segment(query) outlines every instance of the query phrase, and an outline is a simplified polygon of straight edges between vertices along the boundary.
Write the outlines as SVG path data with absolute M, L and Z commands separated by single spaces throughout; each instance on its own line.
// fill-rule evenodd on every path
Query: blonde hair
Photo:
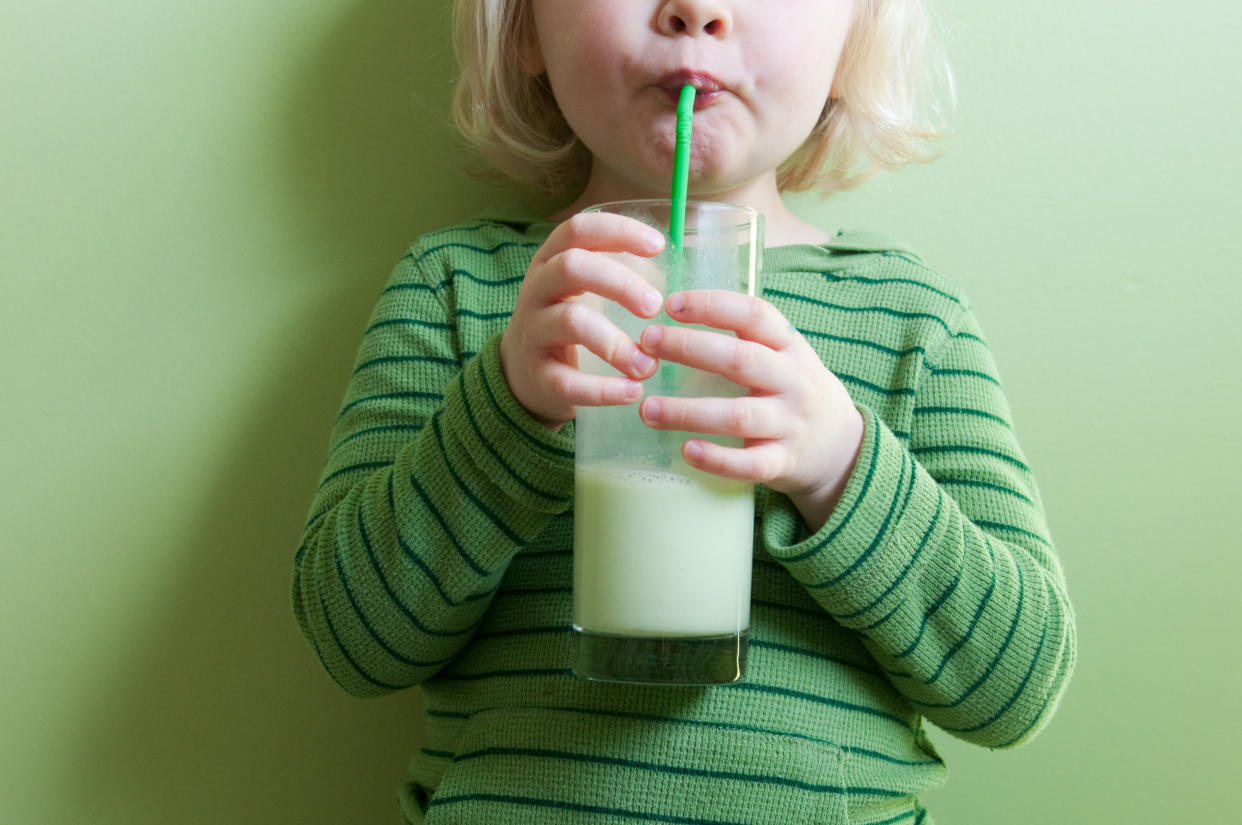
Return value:
M 856 0 L 855 19 L 845 42 L 831 97 L 807 141 L 778 169 L 778 187 L 783 191 L 820 190 L 824 196 L 859 185 L 877 172 L 933 159 L 940 155 L 956 103 L 953 77 L 925 0 Z M 590 169 L 591 155 L 563 118 L 545 78 L 523 71 L 520 48 L 533 34 L 528 0 L 455 0 L 454 37 L 461 74 L 456 85 L 452 113 L 456 127 L 502 175 L 550 194 L 565 194 L 584 186 Z

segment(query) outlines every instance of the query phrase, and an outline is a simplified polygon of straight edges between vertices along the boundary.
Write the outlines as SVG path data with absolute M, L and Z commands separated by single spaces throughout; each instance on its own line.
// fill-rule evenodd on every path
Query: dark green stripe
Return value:
M 998 747 L 1007 747 L 1022 739 L 1045 715 L 1057 698 L 1057 693 L 1053 692 L 1047 695 L 1040 709 L 1022 731 L 1008 741 L 1001 743 Z M 1044 631 L 1030 667 L 1018 690 L 1002 710 L 1002 713 L 1006 711 L 1023 691 L 1031 676 L 1038 661 L 1047 633 L 1047 623 L 1045 623 Z M 1063 684 L 1063 675 L 1070 661 L 1063 656 L 1055 677 L 1052 681 L 1053 684 Z
M 899 358 L 914 354 L 926 355 L 926 350 L 920 346 L 912 346 L 908 348 L 899 350 L 870 340 L 834 335 L 816 330 L 807 330 L 797 327 L 797 331 L 805 337 L 812 337 L 834 342 L 867 347 L 891 356 Z
M 986 482 L 970 479 L 948 478 L 941 478 L 936 480 L 942 486 L 964 486 L 990 490 L 1010 495 L 1019 499 L 1028 504 L 1033 505 L 1033 500 L 1022 493 L 1003 486 Z
M 334 509 L 335 505 L 331 505 L 326 509 L 316 514 L 309 519 L 304 529 L 304 533 L 309 533 L 312 527 L 316 525 L 318 521 L 323 518 Z
M 455 248 L 464 249 L 484 254 L 491 255 L 505 248 L 527 248 L 536 249 L 543 244 L 535 242 L 503 242 L 489 248 L 458 242 L 449 242 L 428 248 L 416 256 L 412 251 L 406 255 L 405 259 L 413 258 L 416 264 L 420 263 L 429 256 L 444 249 Z
M 454 481 L 457 487 L 474 505 L 477 510 L 481 513 L 513 544 L 524 544 L 523 540 L 473 492 L 461 477 L 454 469 L 451 461 L 447 460 L 448 456 L 439 422 L 439 415 L 432 418 L 433 431 L 437 441 L 437 445 L 446 459 L 443 465 Z
M 879 426 L 874 426 L 872 436 L 871 457 L 863 483 L 859 492 L 852 503 L 850 508 L 840 522 L 827 537 L 811 548 L 786 560 L 786 563 L 801 561 L 819 552 L 832 541 L 849 522 L 868 491 L 874 475 L 879 451 Z
M 464 380 L 464 372 L 458 374 L 459 391 L 462 399 L 467 418 L 477 438 L 507 473 L 529 491 L 552 502 L 563 503 L 570 501 L 571 497 L 559 495 L 546 491 L 536 486 L 524 477 L 500 455 L 483 433 L 477 422 L 470 403 Z
M 428 717 L 467 720 L 471 718 L 474 714 L 465 712 L 451 711 L 436 709 L 427 709 L 426 714 Z
M 876 393 L 890 397 L 895 396 L 907 396 L 914 397 L 915 391 L 911 388 L 905 387 L 891 388 L 887 387 L 867 381 L 856 376 L 840 372 L 835 372 L 835 375 L 843 382 L 857 385 Z
M 544 443 L 528 433 L 515 421 L 508 415 L 500 404 L 490 384 L 485 371 L 481 369 L 482 383 L 494 407 L 500 414 L 513 428 L 519 434 L 537 448 L 563 458 L 574 458 L 574 452 L 549 445 Z
M 882 540 L 887 534 L 890 522 L 898 509 L 898 500 L 907 481 L 907 469 L 909 466 L 909 487 L 911 491 L 915 481 L 913 467 L 913 461 L 907 456 L 903 456 L 901 471 L 894 492 L 893 497 L 883 521 L 866 550 L 855 559 L 845 570 L 824 582 L 810 586 L 816 588 L 829 587 L 837 584 L 861 567 L 880 545 Z M 908 501 L 909 491 L 906 496 Z
M 418 568 L 428 579 L 446 604 L 453 608 L 463 604 L 484 599 L 492 594 L 488 592 L 471 594 L 460 600 L 452 599 L 435 573 L 406 542 L 402 536 L 398 525 L 394 531 L 399 545 L 407 559 Z M 395 513 L 397 509 L 393 489 L 393 476 L 390 475 L 388 489 L 389 508 Z M 440 518 L 438 512 L 435 512 L 436 519 Z M 441 526 L 447 530 L 441 519 Z M 429 506 L 428 502 L 424 499 L 424 503 Z M 456 544 L 455 539 L 449 538 Z
M 391 657 L 405 665 L 412 667 L 438 667 L 448 662 L 452 656 L 433 661 L 421 661 L 409 658 L 399 652 L 385 641 L 363 611 L 355 596 L 348 577 L 340 559 L 340 554 L 334 554 L 335 566 L 344 591 L 356 617 L 377 644 Z M 400 603 L 395 601 L 395 597 L 385 583 L 385 587 L 403 613 L 408 613 Z
M 938 500 L 937 507 L 926 528 L 915 551 L 899 574 L 882 593 L 870 602 L 867 606 L 848 614 L 838 614 L 834 617 L 839 621 L 855 618 L 870 611 L 893 592 L 904 580 L 911 570 L 925 548 L 932 532 L 939 520 L 944 505 L 944 494 L 938 491 Z M 870 630 L 879 625 L 883 621 L 861 629 Z M 911 492 L 915 486 L 911 484 L 910 488 Z
M 870 638 L 869 631 L 873 630 L 888 621 L 901 607 L 907 601 L 903 596 L 889 611 L 873 622 L 871 624 L 858 628 L 858 632 L 862 634 L 865 638 Z M 890 676 L 894 675 L 890 672 L 886 672 Z
M 379 321 L 369 327 L 364 331 L 364 335 L 368 335 L 376 330 L 393 326 L 412 326 L 438 330 L 443 330 L 450 331 L 454 328 L 451 324 L 420 319 L 406 318 L 395 318 Z
M 408 355 L 404 356 L 388 356 L 371 359 L 360 364 L 354 370 L 355 375 L 365 369 L 384 364 L 409 363 L 429 363 L 452 367 L 460 366 L 456 359 L 437 356 Z
M 966 331 L 960 331 L 955 333 L 951 337 L 953 340 L 962 339 L 972 340 L 986 347 L 987 343 L 983 337 Z
M 884 678 L 882 673 L 878 668 L 862 665 L 852 661 L 819 651 L 756 639 L 751 637 L 748 644 L 751 648 L 769 649 L 820 660 L 851 668 L 870 676 Z
M 415 432 L 421 431 L 421 425 L 411 424 L 393 424 L 391 425 L 384 425 L 367 428 L 353 433 L 343 438 L 338 442 L 330 447 L 329 457 L 343 445 L 348 442 L 368 435 L 380 432 L 410 431 Z
M 1042 649 L 1047 639 L 1049 622 L 1045 621 L 1040 640 L 1027 672 L 1009 700 L 990 717 L 977 725 L 963 728 L 956 728 L 938 725 L 943 731 L 960 733 L 974 732 L 986 727 L 1001 718 L 1013 705 L 1025 690 L 1027 685 L 1042 654 Z M 1021 734 L 1000 747 L 1018 740 L 1026 733 L 1043 714 L 1052 699 L 1051 695 L 1032 722 Z
M 827 279 L 835 283 L 846 281 L 861 282 L 871 285 L 892 284 L 898 284 L 914 286 L 926 290 L 943 297 L 960 306 L 962 302 L 957 296 L 934 287 L 927 283 L 916 279 L 892 277 L 880 278 L 869 278 L 861 276 L 841 276 L 829 271 L 820 273 Z M 894 257 L 925 269 L 924 265 L 905 256 L 893 253 L 881 253 L 886 257 Z
M 969 408 L 950 406 L 929 406 L 927 407 L 917 407 L 912 411 L 913 416 L 942 414 L 949 415 L 961 415 L 978 417 L 994 421 L 1002 425 L 1007 429 L 1013 429 L 1006 419 L 986 411 Z
M 415 282 L 390 284 L 382 290 L 381 295 L 401 291 L 427 291 L 433 294 L 449 286 L 450 281 L 442 281 L 434 286 L 423 282 Z
M 860 313 L 877 313 L 909 320 L 922 319 L 932 321 L 943 327 L 947 334 L 952 334 L 949 326 L 943 319 L 936 315 L 928 313 L 900 311 L 887 306 L 877 306 L 855 307 L 832 303 L 780 290 L 764 290 L 769 294 L 773 296 L 837 311 Z
M 974 520 L 975 525 L 984 530 L 1003 530 L 1023 535 L 1034 540 L 1047 547 L 1052 548 L 1051 543 L 1043 537 L 1035 533 L 1006 523 L 981 520 Z
M 497 280 L 491 280 L 480 277 L 465 269 L 452 269 L 452 276 L 462 276 L 478 284 L 489 287 L 501 287 L 520 282 L 524 280 L 525 275 L 522 274 Z
M 852 793 L 895 797 L 906 796 L 907 792 L 873 788 L 848 788 L 838 785 L 816 784 L 779 776 L 683 767 L 587 753 L 560 751 L 544 749 L 507 747 L 489 747 L 484 749 L 461 754 L 454 758 L 455 762 L 498 756 L 509 756 L 550 759 L 573 762 L 583 762 L 697 778 L 789 787 L 816 793 L 848 794 Z
M 478 576 L 485 576 L 489 573 L 476 562 L 459 542 L 454 533 L 415 476 L 411 473 L 409 480 L 413 490 L 438 523 L 459 555 Z
M 943 445 L 939 446 L 911 447 L 910 452 L 916 455 L 926 455 L 948 453 L 962 453 L 976 455 L 985 455 L 999 459 L 1016 467 L 1030 474 L 1030 468 L 1020 460 L 999 452 L 985 448 L 967 445 Z
M 920 706 L 926 708 L 950 708 L 962 705 L 993 673 L 1013 640 L 1022 612 L 1024 604 L 1024 577 L 1021 565 L 1014 560 L 1018 575 L 1018 598 L 1013 617 L 1004 641 L 991 661 L 978 678 L 954 701 L 942 704 L 935 704 L 916 702 Z
M 432 750 L 427 748 L 421 748 L 420 752 L 425 755 L 433 758 L 444 759 L 453 759 L 454 753 L 450 751 Z
M 918 646 L 927 628 L 930 619 L 949 599 L 961 583 L 963 571 L 961 563 L 957 567 L 955 577 L 949 585 L 926 610 L 915 638 L 907 648 L 896 655 L 894 659 L 902 659 L 910 655 Z M 962 542 L 965 543 L 964 520 L 962 524 L 963 535 Z
M 478 320 L 488 321 L 508 318 L 513 314 L 511 310 L 489 313 L 482 313 L 462 308 L 458 308 L 457 315 L 472 318 Z
M 988 587 L 980 599 L 973 615 L 965 631 L 958 640 L 945 652 L 939 665 L 931 676 L 922 682 L 926 685 L 930 685 L 936 682 L 942 674 L 949 661 L 966 643 L 972 636 L 992 596 L 995 592 L 998 583 L 997 562 L 996 555 L 991 543 L 985 539 L 985 545 L 989 552 L 989 564 L 991 571 L 991 579 Z
M 374 677 L 350 654 L 332 621 L 326 602 L 320 595 L 319 600 L 321 611 L 331 637 L 348 664 L 352 667 L 355 672 L 367 682 L 381 689 L 392 691 L 404 689 L 408 685 L 401 685 L 386 683 Z M 331 671 L 320 652 L 320 660 L 327 671 Z
M 455 278 L 460 276 L 486 287 L 501 287 L 522 281 L 525 275 L 519 275 L 498 280 L 491 280 L 480 277 L 465 269 L 455 268 L 450 271 L 450 278 Z M 392 284 L 385 288 L 381 294 L 403 290 L 423 290 L 435 293 L 449 286 L 453 282 L 450 280 L 444 280 L 433 286 L 422 282 Z
M 584 708 L 564 706 L 546 706 L 545 710 L 556 712 L 570 713 L 673 725 L 679 725 L 720 730 L 759 733 L 792 738 L 833 747 L 851 753 L 894 764 L 912 766 L 942 764 L 940 759 L 906 760 L 865 748 L 845 745 L 829 740 L 792 731 L 761 727 L 733 722 L 687 718 L 609 709 Z M 472 713 L 429 710 L 427 715 L 457 719 L 469 719 L 474 715 L 497 708 L 481 708 Z
M 390 466 L 390 462 L 367 462 L 350 465 L 342 468 L 326 476 L 319 484 L 317 489 L 321 489 L 332 480 L 338 477 L 349 473 L 366 470 L 372 470 Z
M 861 713 L 891 720 L 906 728 L 910 727 L 910 721 L 880 709 L 820 695 L 772 685 L 749 682 L 738 682 L 721 686 L 722 689 L 773 694 L 795 699 Z
M 337 416 L 337 422 L 350 410 L 359 405 L 376 401 L 402 399 L 443 401 L 443 395 L 438 393 L 409 391 L 411 392 L 404 392 L 387 393 L 368 396 L 358 399 L 345 405 Z
M 973 370 L 948 368 L 938 368 L 928 365 L 928 370 L 934 375 L 939 376 L 943 375 L 965 377 L 972 377 L 982 379 L 994 384 L 999 387 L 1001 386 L 999 379 L 989 374 Z
M 474 623 L 456 631 L 442 631 L 433 629 L 421 621 L 399 598 L 384 575 L 367 530 L 361 505 L 357 511 L 356 519 L 360 537 L 374 573 L 392 602 L 405 617 L 419 630 L 430 637 L 453 638 L 470 634 L 475 627 Z M 344 572 L 337 553 L 337 567 L 348 592 L 349 588 L 348 582 L 344 579 Z M 365 617 L 359 613 L 363 623 L 371 629 Z M 384 643 L 374 631 L 373 635 L 383 647 Z M 438 662 L 425 664 L 443 664 L 447 659 Z M 402 658 L 393 652 L 394 657 Z
M 623 809 L 531 797 L 511 795 L 475 793 L 447 797 L 434 795 L 429 806 L 433 807 L 468 802 L 492 802 L 564 810 L 579 813 L 612 816 L 618 816 L 652 822 L 669 823 L 673 825 L 747 825 L 739 822 L 706 819 L 695 817 L 682 817 L 634 811 Z
M 912 817 L 916 817 L 913 825 L 920 825 L 924 818 L 926 811 L 917 807 L 915 809 L 883 820 L 865 823 L 860 823 L 857 825 L 891 825 L 898 822 Z

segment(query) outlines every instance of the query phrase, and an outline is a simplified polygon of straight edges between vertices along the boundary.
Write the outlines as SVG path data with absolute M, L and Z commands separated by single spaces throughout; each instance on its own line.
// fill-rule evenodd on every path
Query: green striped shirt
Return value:
M 296 618 L 329 673 L 351 694 L 367 697 L 421 684 L 426 708 L 425 746 L 412 758 L 401 807 L 410 822 L 671 823 L 783 825 L 794 822 L 928 823 L 917 793 L 944 780 L 946 770 L 924 730 L 925 718 L 953 736 L 994 748 L 1028 740 L 1051 717 L 1076 658 L 1073 616 L 1033 477 L 1016 439 L 994 361 L 961 292 L 903 248 L 864 234 L 843 234 L 824 246 L 801 245 L 766 249 L 762 293 L 797 327 L 849 390 L 867 425 L 856 468 L 833 515 L 811 535 L 786 497 L 759 488 L 748 679 L 716 687 L 654 687 L 587 682 L 571 675 L 573 426 L 552 433 L 529 417 L 510 395 L 499 367 L 497 346 L 530 259 L 554 226 L 520 213 L 495 213 L 421 238 L 395 269 L 365 332 L 295 563 L 292 597 Z

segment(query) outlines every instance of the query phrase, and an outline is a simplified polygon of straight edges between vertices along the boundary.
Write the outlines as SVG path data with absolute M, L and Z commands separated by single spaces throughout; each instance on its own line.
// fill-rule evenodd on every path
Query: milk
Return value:
M 574 540 L 574 624 L 579 630 L 605 634 L 678 638 L 735 635 L 749 626 L 749 613 L 754 510 L 753 485 L 705 475 L 682 465 L 686 474 L 622 460 L 581 463 L 576 469 Z

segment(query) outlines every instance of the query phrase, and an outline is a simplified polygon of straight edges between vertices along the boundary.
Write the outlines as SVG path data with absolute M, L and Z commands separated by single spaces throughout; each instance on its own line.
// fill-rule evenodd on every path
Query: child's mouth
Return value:
M 696 90 L 694 105 L 695 112 L 711 105 L 726 93 L 724 85 L 707 73 L 688 70 L 678 70 L 662 77 L 657 85 L 675 108 L 677 104 L 681 90 L 686 85 L 694 86 Z

